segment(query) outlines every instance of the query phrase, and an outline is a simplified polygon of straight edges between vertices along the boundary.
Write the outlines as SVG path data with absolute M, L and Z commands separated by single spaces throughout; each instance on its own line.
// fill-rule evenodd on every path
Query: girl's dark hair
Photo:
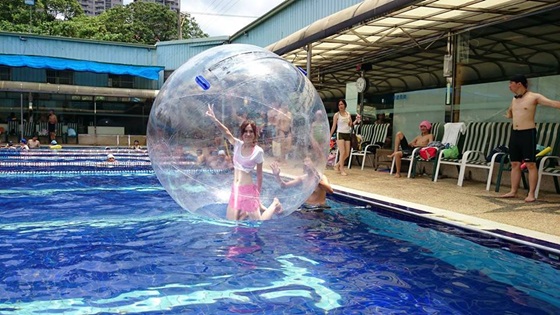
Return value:
M 259 137 L 258 128 L 257 130 L 256 123 L 252 120 L 245 120 L 241 125 L 239 129 L 239 132 L 241 139 L 245 131 L 245 128 L 249 125 L 251 125 L 252 128 L 255 136 L 254 137 L 254 143 L 256 143 Z
M 344 105 L 346 109 L 347 107 L 347 101 L 346 103 L 345 99 L 340 99 L 337 103 L 337 107 L 339 103 L 342 102 Z

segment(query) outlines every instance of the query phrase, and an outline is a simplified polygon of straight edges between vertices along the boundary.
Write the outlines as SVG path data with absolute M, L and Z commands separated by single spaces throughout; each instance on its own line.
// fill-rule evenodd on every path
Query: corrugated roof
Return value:
M 377 93 L 392 93 L 401 91 L 444 86 L 443 67 L 443 57 L 447 52 L 448 34 L 462 34 L 462 42 L 454 43 L 461 52 L 459 62 L 464 66 L 463 83 L 496 79 L 515 73 L 533 73 L 538 70 L 548 72 L 558 67 L 560 57 L 556 53 L 560 48 L 560 24 L 560 2 L 556 0 L 435 0 L 413 1 L 368 0 L 353 6 L 313 23 L 307 27 L 267 47 L 296 65 L 305 68 L 307 61 L 307 45 L 311 46 L 311 80 L 323 97 L 344 97 L 345 84 L 360 77 L 355 65 L 368 62 L 373 64 L 373 69 L 365 73 L 371 82 L 371 89 Z M 535 54 L 547 54 L 546 61 L 535 58 Z

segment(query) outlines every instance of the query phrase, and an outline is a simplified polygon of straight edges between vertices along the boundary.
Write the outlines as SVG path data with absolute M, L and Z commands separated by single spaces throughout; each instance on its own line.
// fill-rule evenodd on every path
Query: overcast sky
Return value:
M 202 30 L 210 36 L 225 36 L 232 35 L 245 26 L 249 24 L 275 7 L 285 0 L 181 0 L 181 11 L 190 13 L 196 20 Z M 131 0 L 124 0 L 124 5 L 133 1 Z

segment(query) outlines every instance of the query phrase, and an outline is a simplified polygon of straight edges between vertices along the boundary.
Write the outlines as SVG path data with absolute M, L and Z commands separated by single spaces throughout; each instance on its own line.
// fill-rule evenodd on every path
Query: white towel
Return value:
M 444 144 L 457 145 L 458 140 L 461 134 L 459 133 L 464 134 L 466 130 L 466 126 L 464 122 L 459 122 L 457 123 L 446 123 L 444 126 L 444 134 L 443 138 L 441 142 Z

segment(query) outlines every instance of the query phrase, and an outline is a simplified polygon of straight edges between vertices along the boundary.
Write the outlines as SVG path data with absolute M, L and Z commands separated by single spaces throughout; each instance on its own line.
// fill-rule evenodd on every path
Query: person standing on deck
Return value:
M 334 170 L 345 177 L 347 174 L 344 170 L 345 161 L 349 157 L 351 150 L 351 136 L 353 125 L 360 122 L 361 118 L 358 114 L 356 121 L 352 121 L 351 114 L 346 110 L 347 104 L 346 100 L 340 99 L 338 102 L 338 112 L 334 114 L 332 126 L 330 132 L 331 138 L 336 129 L 337 134 L 336 141 L 339 154 L 339 160 L 334 166 Z
M 516 197 L 521 178 L 521 164 L 525 163 L 529 173 L 529 192 L 524 202 L 536 202 L 535 193 L 538 177 L 536 162 L 536 145 L 537 133 L 535 121 L 535 116 L 537 105 L 539 104 L 560 109 L 560 101 L 551 100 L 540 94 L 529 91 L 527 79 L 524 75 L 516 75 L 510 80 L 509 87 L 510 91 L 515 94 L 505 115 L 508 119 L 512 119 L 512 124 L 513 130 L 510 138 L 509 149 L 512 170 L 511 171 L 511 191 L 499 197 L 504 198 L 512 198 Z
M 282 163 L 286 161 L 287 155 L 292 151 L 292 147 L 293 137 L 292 130 L 293 118 L 290 112 L 287 104 L 282 104 L 279 112 L 275 115 L 276 123 L 275 131 L 276 133 L 276 138 L 280 144 L 280 155 L 278 161 Z
M 48 129 L 50 140 L 51 141 L 56 140 L 56 126 L 58 122 L 57 116 L 55 115 L 53 110 L 50 110 L 48 118 Z

